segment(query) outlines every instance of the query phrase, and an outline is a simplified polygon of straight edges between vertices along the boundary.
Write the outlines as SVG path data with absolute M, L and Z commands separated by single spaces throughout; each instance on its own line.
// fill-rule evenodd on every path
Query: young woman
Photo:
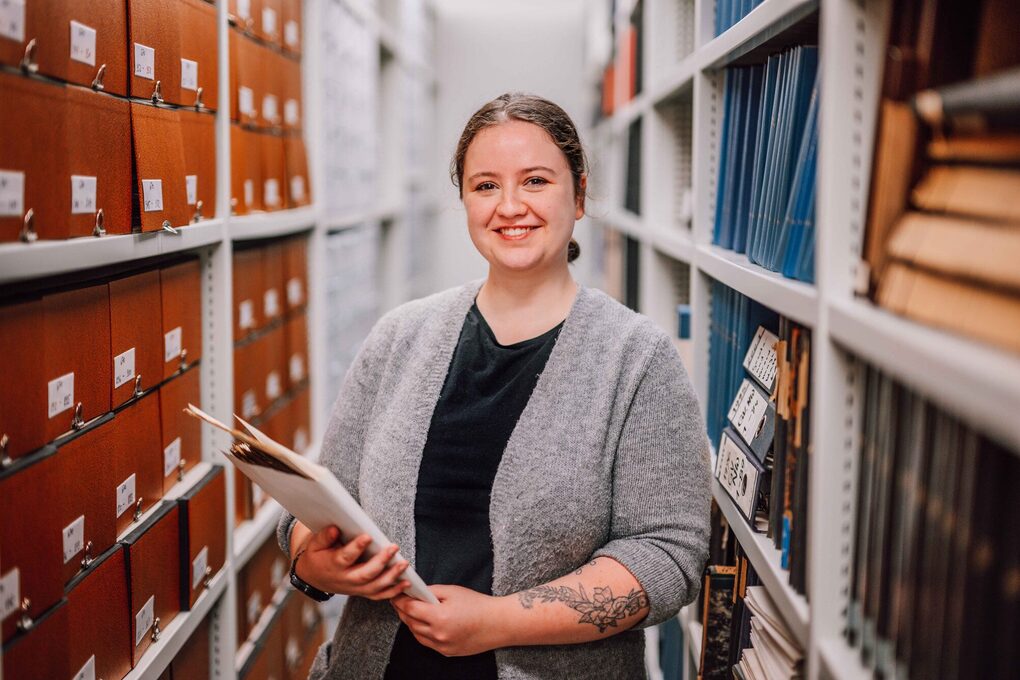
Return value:
M 488 278 L 402 305 L 379 320 L 347 375 L 323 440 L 323 459 L 432 587 L 441 603 L 430 604 L 404 596 L 406 561 L 387 566 L 397 547 L 362 561 L 368 538 L 343 536 L 333 527 L 315 534 L 286 514 L 279 528 L 280 545 L 291 555 L 296 578 L 317 590 L 351 595 L 333 641 L 320 650 L 312 678 L 556 679 L 644 677 L 643 636 L 636 628 L 663 622 L 696 596 L 708 551 L 710 485 L 707 440 L 696 400 L 680 360 L 667 335 L 649 321 L 596 290 L 577 285 L 567 266 L 580 252 L 572 237 L 574 222 L 584 215 L 587 166 L 577 130 L 563 109 L 540 97 L 507 93 L 485 105 L 467 122 L 450 171 L 466 208 L 469 236 L 489 265 Z

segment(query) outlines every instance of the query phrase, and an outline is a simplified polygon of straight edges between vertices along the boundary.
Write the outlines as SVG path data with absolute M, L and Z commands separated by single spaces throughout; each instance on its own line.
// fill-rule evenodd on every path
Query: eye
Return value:
M 529 178 L 525 181 L 525 185 L 536 186 L 543 186 L 549 183 L 547 179 L 537 176 Z
M 482 182 L 476 186 L 475 191 L 490 191 L 496 188 L 496 185 L 492 182 Z

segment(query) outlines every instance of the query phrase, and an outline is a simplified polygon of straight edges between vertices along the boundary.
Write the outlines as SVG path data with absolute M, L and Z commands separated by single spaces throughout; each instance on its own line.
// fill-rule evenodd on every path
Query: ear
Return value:
M 580 219 L 584 217 L 585 211 L 585 204 L 587 185 L 587 175 L 583 174 L 580 179 L 579 192 L 576 198 L 576 202 L 575 219 Z

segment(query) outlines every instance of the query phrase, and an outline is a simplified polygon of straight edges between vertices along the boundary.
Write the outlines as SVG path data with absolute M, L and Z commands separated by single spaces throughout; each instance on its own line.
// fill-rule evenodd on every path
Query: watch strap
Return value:
M 324 602 L 330 599 L 334 594 L 328 593 L 314 587 L 303 580 L 296 574 L 296 565 L 298 560 L 305 551 L 301 550 L 295 557 L 291 564 L 290 575 L 290 581 L 293 587 L 315 601 L 320 602 Z

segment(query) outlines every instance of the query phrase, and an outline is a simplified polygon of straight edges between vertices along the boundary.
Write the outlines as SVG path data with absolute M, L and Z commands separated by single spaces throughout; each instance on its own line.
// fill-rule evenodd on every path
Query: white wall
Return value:
M 448 177 L 448 168 L 459 136 L 470 115 L 486 102 L 506 91 L 527 91 L 547 98 L 562 106 L 577 124 L 585 141 L 595 102 L 589 74 L 585 72 L 585 41 L 590 17 L 586 16 L 587 0 L 434 0 L 437 18 L 435 67 L 438 80 L 434 175 L 436 182 L 433 188 L 438 200 L 436 260 L 432 278 L 437 291 L 485 275 L 488 267 L 468 238 L 463 207 Z M 584 219 L 575 226 L 575 235 L 583 250 L 576 275 L 584 281 L 582 261 L 593 253 L 590 247 L 585 253 L 588 225 Z

